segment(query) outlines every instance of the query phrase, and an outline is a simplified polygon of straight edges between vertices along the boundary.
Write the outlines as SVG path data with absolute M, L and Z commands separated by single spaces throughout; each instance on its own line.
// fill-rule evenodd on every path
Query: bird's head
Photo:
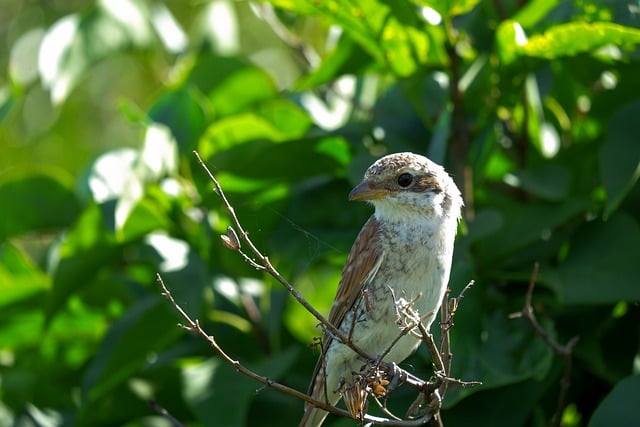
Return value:
M 384 156 L 368 168 L 361 183 L 354 187 L 349 196 L 350 200 L 371 202 L 376 207 L 376 217 L 384 219 L 402 221 L 416 215 L 422 217 L 450 217 L 459 218 L 462 204 L 462 199 L 459 191 L 453 180 L 442 167 L 423 156 L 408 152 L 404 152 Z

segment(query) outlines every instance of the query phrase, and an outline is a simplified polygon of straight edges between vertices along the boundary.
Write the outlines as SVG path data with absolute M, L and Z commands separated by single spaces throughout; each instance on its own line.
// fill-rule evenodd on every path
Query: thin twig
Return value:
M 540 325 L 535 314 L 532 303 L 534 289 L 536 284 L 539 267 L 538 263 L 535 263 L 533 269 L 530 279 L 523 309 L 519 312 L 511 314 L 509 318 L 522 318 L 526 319 L 536 333 L 553 351 L 564 359 L 564 365 L 563 374 L 560 383 L 560 391 L 558 397 L 556 410 L 552 418 L 550 425 L 556 427 L 561 427 L 561 417 L 565 407 L 568 392 L 571 384 L 570 379 L 572 367 L 572 353 L 579 340 L 579 336 L 573 336 L 564 346 L 559 343 Z
M 175 300 L 159 274 L 157 274 L 157 280 L 161 287 L 161 293 L 168 301 L 186 323 L 179 326 L 188 331 L 193 332 L 208 342 L 211 347 L 222 357 L 224 361 L 234 367 L 237 372 L 250 378 L 266 386 L 300 399 L 313 405 L 323 410 L 343 417 L 352 418 L 349 412 L 318 400 L 314 399 L 306 394 L 275 381 L 267 377 L 258 374 L 247 368 L 238 361 L 234 359 L 221 348 L 213 336 L 204 331 L 197 319 L 193 320 Z M 411 420 L 394 420 L 367 415 L 364 415 L 364 421 L 378 425 L 402 427 L 408 427 L 424 425 L 429 418 L 422 418 Z
M 157 413 L 163 417 L 168 420 L 173 427 L 187 427 L 177 419 L 164 408 L 158 404 L 155 400 L 151 400 L 147 402 L 147 403 L 151 409 L 152 409 Z
M 221 199 L 231 219 L 233 226 L 228 227 L 226 235 L 221 236 L 222 242 L 228 249 L 238 252 L 247 263 L 254 268 L 265 272 L 281 283 L 295 299 L 320 322 L 324 332 L 350 348 L 357 354 L 373 369 L 378 369 L 386 375 L 401 379 L 399 383 L 411 385 L 430 398 L 429 410 L 424 415 L 412 419 L 402 420 L 385 411 L 390 418 L 383 418 L 365 415 L 359 420 L 365 425 L 412 426 L 424 425 L 435 417 L 438 419 L 441 399 L 437 388 L 449 382 L 465 385 L 472 385 L 477 383 L 457 380 L 448 376 L 449 369 L 442 361 L 440 354 L 450 354 L 448 345 L 444 346 L 438 352 L 432 337 L 426 329 L 418 313 L 403 313 L 411 322 L 406 322 L 396 341 L 409 333 L 418 334 L 413 330 L 417 327 L 428 346 L 437 367 L 435 382 L 425 381 L 392 364 L 382 363 L 384 355 L 374 358 L 358 347 L 341 331 L 332 324 L 313 307 L 304 298 L 273 266 L 267 256 L 262 254 L 249 237 L 248 233 L 241 224 L 233 208 L 219 183 L 204 163 L 198 153 L 194 151 L 197 160 L 214 185 L 216 192 Z M 200 336 L 228 363 L 234 367 L 236 371 L 262 384 L 266 387 L 270 387 L 300 399 L 322 410 L 345 417 L 353 418 L 349 412 L 313 398 L 296 390 L 253 372 L 231 357 L 219 346 L 214 337 L 209 335 L 201 328 L 198 319 L 192 319 L 175 301 L 158 274 L 158 281 L 162 288 L 162 293 L 186 323 L 179 326 Z M 447 335 L 453 324 L 452 319 L 454 312 L 469 284 L 457 298 L 445 299 L 446 310 L 443 315 L 442 335 Z M 242 244 L 249 248 L 246 254 L 242 249 Z
M 233 223 L 235 229 L 239 234 L 242 241 L 246 243 L 250 250 L 258 260 L 257 262 L 244 253 L 239 249 L 237 250 L 250 265 L 257 269 L 265 271 L 283 285 L 292 296 L 310 313 L 336 338 L 366 360 L 375 360 L 372 356 L 357 346 L 312 306 L 273 266 L 267 256 L 263 255 L 254 244 L 240 223 L 236 215 L 233 207 L 228 200 L 222 188 L 217 180 L 210 171 L 197 152 L 193 151 L 199 163 L 213 183 L 217 194 L 221 199 Z

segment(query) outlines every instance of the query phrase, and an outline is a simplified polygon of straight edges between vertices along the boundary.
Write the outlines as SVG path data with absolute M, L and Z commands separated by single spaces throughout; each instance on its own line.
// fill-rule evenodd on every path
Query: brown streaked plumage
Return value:
M 423 324 L 429 329 L 447 287 L 456 229 L 462 203 L 460 192 L 443 168 L 424 157 L 411 153 L 398 153 L 381 158 L 368 169 L 362 182 L 353 189 L 349 196 L 350 200 L 369 201 L 375 206 L 375 213 L 365 224 L 355 241 L 347 259 L 328 320 L 363 350 L 374 357 L 385 355 L 383 360 L 399 363 L 411 354 L 420 341 L 410 334 L 399 339 L 393 347 L 388 347 L 400 335 L 399 313 L 409 306 L 423 317 Z M 315 399 L 334 404 L 343 396 L 354 417 L 361 418 L 366 410 L 366 395 L 358 379 L 365 364 L 354 351 L 330 336 L 324 335 L 322 343 L 322 352 L 315 369 L 309 392 Z M 322 424 L 327 413 L 307 404 L 300 427 L 317 427 Z

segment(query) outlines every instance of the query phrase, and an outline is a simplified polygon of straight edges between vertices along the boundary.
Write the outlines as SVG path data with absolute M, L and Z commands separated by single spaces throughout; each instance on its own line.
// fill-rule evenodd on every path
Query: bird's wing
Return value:
M 362 293 L 363 289 L 373 278 L 377 272 L 384 257 L 379 240 L 379 223 L 372 215 L 361 230 L 352 247 L 345 264 L 335 299 L 327 320 L 338 329 L 346 314 L 353 306 Z M 322 353 L 316 365 L 308 393 L 316 399 L 325 401 L 324 376 L 319 374 L 323 366 L 324 355 L 331 341 L 330 334 L 324 334 L 322 345 Z M 317 415 L 321 421 L 326 414 L 318 416 L 316 412 L 320 411 L 307 404 L 300 426 L 316 425 L 309 420 Z
M 328 317 L 329 322 L 337 328 L 339 328 L 346 314 L 353 306 L 358 298 L 363 296 L 362 291 L 366 284 L 370 282 L 378 271 L 384 255 L 379 242 L 379 223 L 372 215 L 363 227 L 355 241 L 347 258 L 335 298 Z M 326 338 L 323 343 L 325 350 L 330 340 Z

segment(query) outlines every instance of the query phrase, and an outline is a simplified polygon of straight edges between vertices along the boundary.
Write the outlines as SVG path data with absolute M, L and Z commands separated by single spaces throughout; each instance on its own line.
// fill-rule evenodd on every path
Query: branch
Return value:
M 441 398 L 438 389 L 448 382 L 456 383 L 465 386 L 479 383 L 467 382 L 448 377 L 448 370 L 443 363 L 434 342 L 422 322 L 425 318 L 411 308 L 413 301 L 398 307 L 400 334 L 382 355 L 374 358 L 358 347 L 341 331 L 332 324 L 304 299 L 302 295 L 275 269 L 266 255 L 262 254 L 249 237 L 248 233 L 243 227 L 219 183 L 204 163 L 198 153 L 194 151 L 197 160 L 212 182 L 231 219 L 232 225 L 228 227 L 225 235 L 220 236 L 224 246 L 238 253 L 253 268 L 265 272 L 281 283 L 295 299 L 299 303 L 319 321 L 325 333 L 347 346 L 362 358 L 368 367 L 355 385 L 361 388 L 368 395 L 372 395 L 388 418 L 377 417 L 360 413 L 354 413 L 314 399 L 306 394 L 263 376 L 249 369 L 233 358 L 219 346 L 214 337 L 205 332 L 201 327 L 198 319 L 192 319 L 176 302 L 158 274 L 157 278 L 162 290 L 162 294 L 176 310 L 185 323 L 179 326 L 198 335 L 209 343 L 210 347 L 238 372 L 264 385 L 302 400 L 322 410 L 341 416 L 356 419 L 365 426 L 373 425 L 396 426 L 405 427 L 423 425 L 439 416 Z M 435 381 L 425 381 L 399 368 L 395 364 L 382 362 L 385 355 L 401 337 L 411 333 L 427 343 L 437 368 Z M 388 395 L 386 387 L 391 384 L 390 388 L 404 384 L 415 387 L 421 394 L 429 398 L 429 407 L 419 415 L 403 420 L 391 414 L 377 398 Z M 441 326 L 447 335 L 453 325 L 452 316 L 468 285 L 457 299 L 445 300 L 447 307 L 453 307 L 444 318 L 447 326 Z M 242 245 L 248 246 L 248 252 L 243 251 Z
M 181 328 L 194 333 L 208 342 L 211 347 L 221 356 L 224 361 L 234 367 L 237 372 L 262 384 L 267 387 L 274 389 L 307 402 L 323 410 L 343 417 L 352 418 L 351 414 L 347 411 L 326 403 L 314 399 L 306 394 L 261 375 L 249 369 L 233 358 L 220 347 L 215 338 L 202 329 L 198 320 L 190 317 L 179 304 L 178 305 L 159 274 L 157 274 L 157 280 L 160 285 L 162 290 L 161 294 L 165 297 L 186 323 L 184 324 L 178 324 Z M 365 415 L 362 421 L 379 425 L 401 427 L 408 427 L 424 425 L 427 420 L 423 418 L 411 420 L 391 420 L 369 415 Z
M 247 263 L 258 270 L 265 271 L 283 285 L 286 289 L 296 300 L 299 303 L 321 323 L 323 328 L 327 330 L 336 338 L 366 360 L 373 360 L 374 358 L 358 347 L 343 333 L 332 324 L 312 306 L 304 298 L 273 266 L 267 256 L 263 255 L 257 248 L 251 240 L 239 221 L 236 215 L 233 207 L 229 202 L 222 188 L 217 180 L 210 171 L 196 151 L 194 151 L 197 160 L 215 186 L 215 191 L 221 199 L 233 223 L 233 227 L 227 230 L 227 235 L 221 237 L 223 242 L 227 248 L 237 251 Z M 251 253 L 259 260 L 255 261 L 241 250 L 241 240 L 248 246 Z M 236 230 L 238 231 L 240 237 L 239 239 Z
M 150 408 L 163 417 L 169 422 L 172 427 L 187 427 L 170 414 L 166 409 L 161 406 L 154 400 L 147 401 L 147 403 Z
M 551 425 L 557 427 L 561 427 L 561 416 L 566 404 L 567 395 L 571 384 L 570 378 L 572 367 L 572 352 L 579 340 L 579 336 L 574 336 L 564 345 L 559 344 L 538 322 L 532 305 L 533 294 L 539 269 L 538 263 L 535 263 L 530 279 L 528 289 L 525 298 L 525 303 L 523 309 L 519 312 L 511 314 L 509 318 L 522 318 L 526 319 L 536 333 L 555 353 L 564 358 L 564 366 L 563 375 L 560 381 L 560 390 L 556 410 L 552 418 Z

